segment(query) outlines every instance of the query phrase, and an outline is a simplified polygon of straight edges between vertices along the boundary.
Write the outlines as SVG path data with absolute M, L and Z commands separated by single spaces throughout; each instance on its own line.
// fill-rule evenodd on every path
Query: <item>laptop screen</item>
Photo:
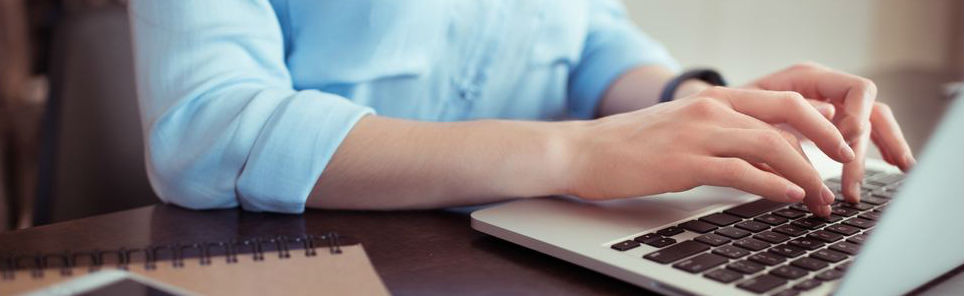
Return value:
M 839 295 L 887 295 L 904 294 L 957 267 L 964 264 L 964 182 L 964 98 L 958 97 L 951 106 L 921 155 L 921 160 L 910 174 L 897 198 L 892 202 L 845 278 L 838 291 Z

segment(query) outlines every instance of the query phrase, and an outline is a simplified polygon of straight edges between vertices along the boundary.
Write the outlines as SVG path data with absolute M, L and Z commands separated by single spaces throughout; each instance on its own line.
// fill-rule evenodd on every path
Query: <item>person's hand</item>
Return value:
M 832 121 L 855 152 L 856 157 L 854 161 L 844 164 L 841 188 L 847 201 L 855 203 L 860 201 L 860 187 L 864 174 L 864 159 L 869 139 L 875 143 L 885 161 L 907 172 L 916 162 L 889 107 L 883 103 L 875 102 L 877 93 L 876 86 L 868 79 L 834 70 L 814 63 L 803 63 L 764 77 L 750 84 L 747 88 L 776 91 L 791 91 L 799 93 L 808 99 L 816 106 L 829 103 L 834 107 Z
M 799 93 L 712 87 L 691 96 L 637 111 L 610 116 L 588 122 L 575 130 L 575 147 L 566 193 L 593 200 L 619 198 L 682 191 L 702 185 L 711 185 L 732 187 L 776 201 L 785 202 L 805 202 L 810 210 L 821 217 L 829 215 L 834 196 L 804 155 L 795 136 L 773 126 L 784 122 L 814 141 L 819 148 L 836 161 L 851 162 L 856 156 L 836 127 Z

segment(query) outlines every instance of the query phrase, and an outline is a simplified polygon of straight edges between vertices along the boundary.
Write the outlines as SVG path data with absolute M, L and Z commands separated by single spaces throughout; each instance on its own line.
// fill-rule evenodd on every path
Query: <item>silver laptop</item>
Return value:
M 802 205 L 774 203 L 736 190 L 714 187 L 701 187 L 686 192 L 601 202 L 588 202 L 565 196 L 519 200 L 472 212 L 472 227 L 479 231 L 597 271 L 651 290 L 666 294 L 737 295 L 777 294 L 794 295 L 890 295 L 906 293 L 964 264 L 964 108 L 964 99 L 957 98 L 923 152 L 918 166 L 907 176 L 879 161 L 868 160 L 862 203 L 854 205 L 838 201 L 830 219 L 811 217 Z M 839 187 L 840 166 L 810 145 L 805 150 L 830 187 Z

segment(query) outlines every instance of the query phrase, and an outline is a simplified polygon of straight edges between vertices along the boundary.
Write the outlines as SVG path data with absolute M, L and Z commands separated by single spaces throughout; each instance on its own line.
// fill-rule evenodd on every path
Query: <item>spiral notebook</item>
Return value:
M 319 294 L 388 295 L 387 291 L 371 264 L 360 243 L 336 233 L 327 233 L 322 235 L 264 237 L 214 242 L 192 242 L 183 244 L 122 248 L 112 250 L 66 251 L 58 253 L 0 257 L 0 295 L 14 295 L 35 290 L 49 285 L 68 280 L 76 276 L 109 268 L 121 269 L 134 273 L 202 295 L 315 295 Z

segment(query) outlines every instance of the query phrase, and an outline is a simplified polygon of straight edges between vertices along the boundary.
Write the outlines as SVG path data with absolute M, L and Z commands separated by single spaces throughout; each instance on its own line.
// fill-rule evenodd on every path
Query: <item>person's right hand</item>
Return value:
M 784 122 L 811 140 L 832 159 L 844 163 L 852 161 L 856 156 L 835 126 L 821 113 L 798 93 L 712 87 L 694 95 L 634 112 L 624 113 L 589 121 L 576 131 L 576 143 L 566 193 L 590 200 L 611 199 L 683 191 L 702 185 L 727 186 L 780 202 L 804 202 L 813 213 L 820 216 L 828 216 L 834 195 L 803 154 L 796 137 L 773 126 Z

